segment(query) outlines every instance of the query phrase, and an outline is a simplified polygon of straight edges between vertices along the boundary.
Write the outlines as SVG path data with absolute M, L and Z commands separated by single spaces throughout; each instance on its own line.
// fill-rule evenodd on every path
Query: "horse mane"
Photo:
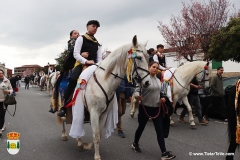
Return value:
M 185 64 L 181 66 L 176 69 L 177 72 L 181 72 L 182 77 L 184 77 L 188 75 L 185 73 L 194 73 L 196 69 L 197 68 L 193 67 L 193 63 L 194 64 L 197 66 L 199 66 L 205 64 L 206 66 L 207 62 L 201 61 L 195 61 L 193 62 L 185 63 Z M 209 72 L 211 72 L 211 67 L 208 67 Z M 202 69 L 203 71 L 204 67 L 204 65 Z
M 120 68 L 121 68 L 125 67 L 127 62 L 126 59 L 127 61 L 128 51 L 134 46 L 131 44 L 126 44 L 116 49 L 112 52 L 102 61 L 100 65 L 105 69 L 106 73 L 104 79 L 107 79 L 110 74 L 111 74 L 117 64 Z M 137 47 L 142 46 L 142 47 L 144 46 L 140 44 L 139 43 Z M 147 60 L 147 54 L 144 54 L 144 56 Z M 143 53 L 145 53 L 144 51 Z M 125 73 L 125 70 L 124 71 Z

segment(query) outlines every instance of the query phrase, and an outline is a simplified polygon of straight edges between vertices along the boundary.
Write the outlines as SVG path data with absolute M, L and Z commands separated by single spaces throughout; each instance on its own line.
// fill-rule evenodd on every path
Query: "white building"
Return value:
M 183 58 L 180 60 L 176 60 L 177 53 L 175 52 L 167 52 L 169 53 L 164 53 L 167 59 L 168 65 L 171 67 L 178 67 L 183 61 L 183 63 L 187 62 L 187 60 Z M 224 61 L 223 60 L 222 65 L 224 68 L 224 72 L 240 72 L 240 63 L 235 62 L 228 60 L 230 61 Z M 203 57 L 203 53 L 200 53 L 195 56 L 194 55 L 194 60 L 201 60 Z

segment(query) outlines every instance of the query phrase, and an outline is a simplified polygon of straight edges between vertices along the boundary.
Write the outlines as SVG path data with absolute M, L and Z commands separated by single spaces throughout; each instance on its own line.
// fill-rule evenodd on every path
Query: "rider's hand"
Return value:
M 200 89 L 203 88 L 199 85 L 198 84 L 197 89 Z
M 136 98 L 140 101 L 142 101 L 142 96 L 137 96 Z
M 85 64 L 90 65 L 95 64 L 93 60 L 87 60 L 85 63 Z
M 165 98 L 161 98 L 162 102 L 165 103 L 166 101 L 166 99 Z
M 88 58 L 89 53 L 88 52 L 84 52 L 80 54 L 82 55 L 81 56 L 85 58 Z

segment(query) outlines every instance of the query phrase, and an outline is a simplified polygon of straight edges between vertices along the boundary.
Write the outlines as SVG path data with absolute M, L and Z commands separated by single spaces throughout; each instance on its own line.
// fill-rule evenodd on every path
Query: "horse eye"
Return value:
M 137 59 L 142 60 L 142 57 L 140 56 L 136 56 Z

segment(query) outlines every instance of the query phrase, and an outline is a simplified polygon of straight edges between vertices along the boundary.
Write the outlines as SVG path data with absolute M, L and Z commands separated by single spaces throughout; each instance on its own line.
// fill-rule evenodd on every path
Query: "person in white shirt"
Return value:
M 53 65 L 49 67 L 49 75 L 50 75 L 55 72 L 56 72 L 55 65 L 54 67 Z
M 71 96 L 73 93 L 78 80 L 79 76 L 82 72 L 82 70 L 91 65 L 98 63 L 103 60 L 102 59 L 101 46 L 98 42 L 96 38 L 94 36 L 97 31 L 98 27 L 100 27 L 100 23 L 96 20 L 90 20 L 87 24 L 87 33 L 83 35 L 78 37 L 75 44 L 73 55 L 76 60 L 72 75 L 69 82 L 68 87 L 64 95 L 64 99 L 65 103 L 58 113 L 58 116 L 62 117 L 65 115 L 66 111 L 66 106 L 70 99 L 71 101 Z
M 160 45 L 157 45 L 157 50 L 158 52 L 153 56 L 153 60 L 159 63 L 159 69 L 163 71 L 164 71 L 170 68 L 168 68 L 167 59 L 163 53 L 164 51 L 164 46 L 162 44 L 158 44 Z

